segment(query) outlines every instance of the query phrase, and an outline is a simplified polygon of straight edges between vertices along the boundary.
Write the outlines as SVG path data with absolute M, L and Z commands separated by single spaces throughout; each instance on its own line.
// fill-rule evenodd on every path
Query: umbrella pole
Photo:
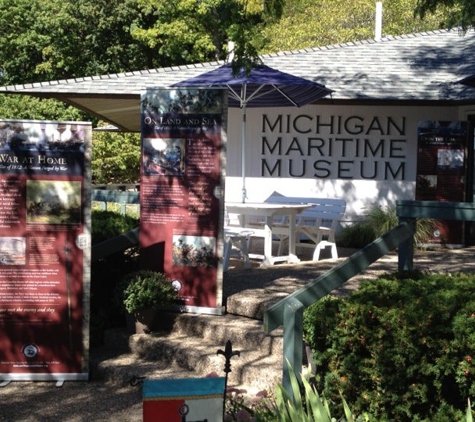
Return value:
M 245 160 L 246 156 L 246 105 L 244 102 L 242 105 L 242 116 L 241 139 L 241 151 L 242 157 L 241 156 L 242 171 L 241 169 L 242 177 L 242 203 L 245 203 L 247 198 L 247 193 L 245 183 L 245 178 L 246 174 L 245 172 L 246 168 L 246 164 Z

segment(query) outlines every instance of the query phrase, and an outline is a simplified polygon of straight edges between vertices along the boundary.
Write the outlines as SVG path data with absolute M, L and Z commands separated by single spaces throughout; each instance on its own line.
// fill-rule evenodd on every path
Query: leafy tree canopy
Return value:
M 164 0 L 137 0 L 142 8 L 157 17 L 154 25 L 150 26 L 135 25 L 132 29 L 132 37 L 158 50 L 161 57 L 168 57 L 173 64 L 180 64 L 213 60 L 225 59 L 228 53 L 227 46 L 229 39 L 235 42 L 235 66 L 249 68 L 254 62 L 258 61 L 259 52 L 262 47 L 262 38 L 260 34 L 260 28 L 279 19 L 283 10 L 285 0 L 178 0 L 171 2 Z
M 427 15 L 439 11 L 445 11 L 446 23 L 448 27 L 460 26 L 465 30 L 475 26 L 475 2 L 472 0 L 417 0 L 415 11 L 415 13 L 423 19 L 426 19 Z
M 287 1 L 281 20 L 262 29 L 262 36 L 267 42 L 264 52 L 286 51 L 355 41 L 374 38 L 375 18 L 375 0 L 354 0 L 350 2 L 343 0 L 296 0 L 291 2 Z M 413 15 L 417 0 L 405 0 L 391 1 L 387 0 L 383 2 L 383 35 L 398 35 L 442 28 L 446 26 L 444 11 L 436 11 L 428 13 L 423 20 Z
M 159 65 L 158 54 L 152 48 L 135 40 L 131 34 L 131 27 L 147 20 L 153 21 L 153 15 L 143 14 L 135 0 L 0 0 L 0 83 L 4 85 L 20 83 L 69 78 L 119 72 Z
M 280 17 L 285 0 L 178 0 L 173 2 L 160 0 L 0 0 L 0 84 L 4 85 L 58 79 L 62 79 L 184 64 L 225 58 L 227 42 L 231 38 L 237 45 L 236 55 L 240 60 L 257 58 L 259 49 L 258 28 Z
M 93 135 L 93 146 L 91 168 L 92 166 L 92 183 L 97 184 L 120 183 L 138 183 L 140 176 L 140 135 L 136 133 L 116 133 L 103 131 L 96 131 Z M 105 122 L 99 122 L 99 126 L 105 126 Z
M 24 95 L 0 95 L 0 117 L 7 119 L 52 120 L 79 121 L 91 121 L 91 117 L 76 108 L 67 106 L 59 100 L 49 99 L 41 99 Z

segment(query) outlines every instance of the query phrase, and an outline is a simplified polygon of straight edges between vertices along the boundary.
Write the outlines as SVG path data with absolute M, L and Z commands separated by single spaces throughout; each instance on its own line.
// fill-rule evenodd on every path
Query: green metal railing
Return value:
M 475 221 L 475 204 L 469 203 L 444 203 L 433 201 L 397 201 L 397 214 L 399 218 L 399 225 L 347 259 L 329 271 L 274 305 L 264 313 L 264 332 L 269 333 L 282 326 L 284 330 L 283 386 L 288 394 L 292 394 L 288 365 L 284 362 L 289 361 L 291 367 L 296 374 L 300 374 L 302 369 L 303 321 L 303 311 L 309 306 L 329 294 L 351 278 L 366 269 L 374 262 L 398 247 L 398 270 L 409 270 L 413 269 L 414 234 L 416 225 L 416 218 L 430 218 L 446 220 L 456 220 Z
M 296 374 L 301 374 L 302 365 L 303 325 L 303 313 L 306 308 L 338 288 L 354 276 L 363 271 L 376 261 L 398 247 L 398 270 L 413 270 L 414 236 L 417 218 L 429 218 L 445 220 L 475 221 L 475 203 L 454 203 L 431 201 L 397 201 L 397 215 L 399 219 L 399 225 L 324 274 L 271 307 L 264 314 L 264 329 L 267 334 L 283 325 L 284 333 L 283 387 L 291 396 L 292 392 L 286 360 L 290 361 L 290 366 Z M 133 230 L 100 243 L 92 247 L 92 262 L 138 244 L 139 227 Z M 95 189 L 92 192 L 92 201 L 116 202 L 124 205 L 130 203 L 139 204 L 139 192 Z

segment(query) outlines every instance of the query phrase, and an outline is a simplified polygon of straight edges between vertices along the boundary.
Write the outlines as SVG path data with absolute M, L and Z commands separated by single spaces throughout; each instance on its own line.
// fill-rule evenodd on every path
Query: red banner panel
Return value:
M 467 152 L 468 144 L 468 133 L 467 122 L 459 121 L 420 121 L 418 125 L 418 146 L 416 192 L 415 199 L 422 201 L 426 200 L 446 202 L 466 202 L 466 183 L 468 168 Z M 447 221 L 437 221 L 438 228 L 434 233 L 431 243 L 440 244 L 462 246 L 464 239 L 464 223 L 459 221 Z
M 90 149 L 91 129 L 90 124 L 26 121 L 0 120 L 0 379 L 4 381 L 15 380 L 75 380 L 89 378 L 84 342 L 88 335 L 87 326 L 88 315 L 84 315 L 83 310 L 89 298 L 89 271 L 84 271 L 90 264 L 90 200 L 85 200 L 90 193 L 90 183 L 84 175 L 89 173 L 86 152 Z
M 221 260 L 224 199 L 224 158 L 227 90 L 220 89 L 150 89 L 142 94 L 142 149 L 140 238 L 142 268 L 164 272 L 173 282 L 180 295 L 182 308 L 220 314 L 222 275 Z

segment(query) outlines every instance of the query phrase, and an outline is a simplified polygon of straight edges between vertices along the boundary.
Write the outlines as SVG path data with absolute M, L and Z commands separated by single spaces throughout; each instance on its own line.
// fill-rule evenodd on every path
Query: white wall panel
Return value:
M 338 197 L 346 199 L 348 204 L 348 218 L 364 213 L 364 209 L 375 204 L 383 206 L 393 205 L 397 199 L 413 199 L 415 190 L 417 147 L 417 128 L 419 120 L 452 120 L 463 119 L 464 112 L 455 107 L 355 106 L 320 105 L 297 108 L 287 108 L 247 109 L 246 156 L 246 184 L 248 201 L 262 201 L 274 191 L 293 196 Z M 226 193 L 226 201 L 241 201 L 241 109 L 229 109 Z

